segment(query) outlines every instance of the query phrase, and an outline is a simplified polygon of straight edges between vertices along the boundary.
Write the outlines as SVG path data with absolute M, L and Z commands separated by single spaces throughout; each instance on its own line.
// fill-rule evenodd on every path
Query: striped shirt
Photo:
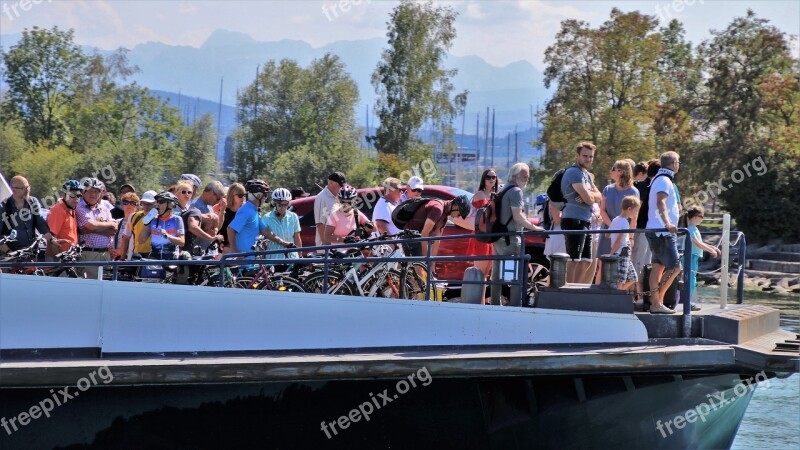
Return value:
M 79 231 L 79 238 L 88 248 L 108 248 L 112 246 L 114 240 L 114 236 L 107 236 L 96 233 L 86 232 L 83 227 L 90 221 L 103 222 L 113 222 L 114 220 L 109 209 L 101 203 L 96 204 L 94 207 L 90 207 L 85 203 L 84 199 L 81 199 L 76 209 L 76 215 Z
M 276 211 L 274 209 L 262 217 L 262 224 L 269 229 L 274 234 L 285 241 L 294 242 L 294 234 L 301 230 L 297 214 L 288 210 L 282 219 L 277 218 Z M 298 252 L 291 252 L 285 255 L 278 253 L 265 255 L 265 259 L 279 259 L 288 258 L 290 259 L 299 258 Z M 270 241 L 267 250 L 277 250 L 285 248 L 277 243 Z

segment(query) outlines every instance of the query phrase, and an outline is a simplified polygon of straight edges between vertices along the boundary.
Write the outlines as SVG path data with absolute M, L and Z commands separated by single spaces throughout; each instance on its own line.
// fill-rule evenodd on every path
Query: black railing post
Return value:
M 220 260 L 218 265 L 219 269 L 219 287 L 224 288 L 225 286 L 225 267 L 227 267 L 227 265 L 223 265 L 224 262 L 227 262 L 227 255 L 223 254 Z
M 744 282 L 746 263 L 746 239 L 744 233 L 739 232 L 739 248 L 738 253 L 739 267 L 739 271 L 737 279 L 737 304 L 743 304 Z
M 426 264 L 428 272 L 426 279 L 425 300 L 430 302 L 431 279 L 434 273 L 435 273 L 431 264 L 430 257 L 431 259 L 432 241 L 428 240 L 426 242 L 427 251 L 426 258 Z
M 679 234 L 685 234 L 686 236 L 684 247 L 683 264 L 684 265 L 683 274 L 684 283 L 683 288 L 680 293 L 681 299 L 683 303 L 683 337 L 691 337 L 691 289 L 690 282 L 692 274 L 692 257 L 691 253 L 692 247 L 691 237 L 686 229 L 679 230 Z

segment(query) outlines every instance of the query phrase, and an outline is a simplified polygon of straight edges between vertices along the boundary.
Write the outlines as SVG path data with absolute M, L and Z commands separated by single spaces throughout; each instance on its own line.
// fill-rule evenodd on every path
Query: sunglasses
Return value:
M 159 204 L 164 204 L 171 203 L 171 201 L 162 199 L 160 199 L 156 202 Z
M 275 204 L 279 207 L 287 207 L 289 206 L 289 202 L 279 202 L 281 203 L 277 203 Z
M 127 206 L 130 205 L 135 206 L 139 206 L 139 202 L 133 201 L 129 201 L 123 200 L 122 203 L 123 206 Z
M 340 200 L 340 203 L 347 205 L 352 205 L 353 203 L 353 201 L 351 200 Z
M 179 193 L 184 195 L 191 194 L 192 194 L 192 191 L 182 190 L 180 191 L 179 192 Z
M 412 189 L 411 191 L 416 193 L 420 193 L 424 191 L 421 189 Z
M 77 198 L 81 198 L 82 196 L 83 195 L 79 193 L 77 194 L 68 194 L 68 197 L 73 199 Z
M 488 179 L 492 179 L 492 180 L 497 178 L 497 176 L 495 175 L 486 175 L 485 178 Z
M 238 198 L 242 199 L 246 197 L 246 194 L 235 194 Z

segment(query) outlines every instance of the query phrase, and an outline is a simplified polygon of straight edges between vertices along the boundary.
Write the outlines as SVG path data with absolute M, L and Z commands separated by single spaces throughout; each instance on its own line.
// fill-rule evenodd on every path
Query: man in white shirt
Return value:
M 314 214 L 316 226 L 316 236 L 315 241 L 317 246 L 330 244 L 330 242 L 325 241 L 324 236 L 325 227 L 329 216 L 337 202 L 337 198 L 339 191 L 346 183 L 346 179 L 344 174 L 338 171 L 330 174 L 327 181 L 327 185 L 316 197 L 314 203 Z
M 401 190 L 401 180 L 391 177 L 385 179 L 383 183 L 384 191 L 384 196 L 378 200 L 373 212 L 373 221 L 377 229 L 379 234 L 387 233 L 391 235 L 398 234 L 401 230 L 395 226 L 391 218 L 392 212 L 400 202 Z
M 650 310 L 651 314 L 672 314 L 676 312 L 663 305 L 663 297 L 675 278 L 680 274 L 680 262 L 677 243 L 677 226 L 679 215 L 679 199 L 677 190 L 674 184 L 674 175 L 678 172 L 680 165 L 679 155 L 675 152 L 670 151 L 663 153 L 660 157 L 661 168 L 651 182 L 648 201 L 649 205 L 647 229 L 661 229 L 666 228 L 668 232 L 647 232 L 646 236 L 652 252 L 652 268 L 649 279 L 649 286 L 652 293 L 650 297 L 651 306 Z

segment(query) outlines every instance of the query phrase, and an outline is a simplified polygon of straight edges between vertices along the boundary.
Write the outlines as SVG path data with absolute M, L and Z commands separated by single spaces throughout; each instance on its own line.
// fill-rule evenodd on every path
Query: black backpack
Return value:
M 635 182 L 634 185 L 637 189 L 639 193 L 641 204 L 638 217 L 637 218 L 637 228 L 645 228 L 648 220 L 649 206 L 649 193 L 650 189 L 649 184 L 649 179 L 639 182 Z
M 550 204 L 549 198 L 542 206 L 543 207 L 542 214 L 542 221 L 541 226 L 546 230 L 551 230 L 553 223 L 553 218 L 550 212 L 549 208 Z
M 501 214 L 502 200 L 505 194 L 512 189 L 518 186 L 509 183 L 500 193 L 492 195 L 488 203 L 478 209 L 476 213 L 474 226 L 475 238 L 478 242 L 491 243 L 495 242 L 501 238 L 501 236 L 487 236 L 493 233 L 501 233 L 508 232 L 508 225 L 513 219 L 513 215 L 504 224 L 501 220 Z M 506 236 L 506 243 L 508 246 L 510 239 Z
M 418 209 L 434 199 L 430 198 L 413 198 L 405 201 L 398 205 L 393 211 L 391 217 L 393 222 L 396 227 L 402 230 L 413 217 Z
M 547 189 L 546 193 L 548 197 L 550 202 L 565 203 L 566 200 L 562 191 L 561 186 L 563 176 L 567 169 L 576 165 L 573 164 L 569 166 L 556 172 L 552 177 L 551 182 Z

